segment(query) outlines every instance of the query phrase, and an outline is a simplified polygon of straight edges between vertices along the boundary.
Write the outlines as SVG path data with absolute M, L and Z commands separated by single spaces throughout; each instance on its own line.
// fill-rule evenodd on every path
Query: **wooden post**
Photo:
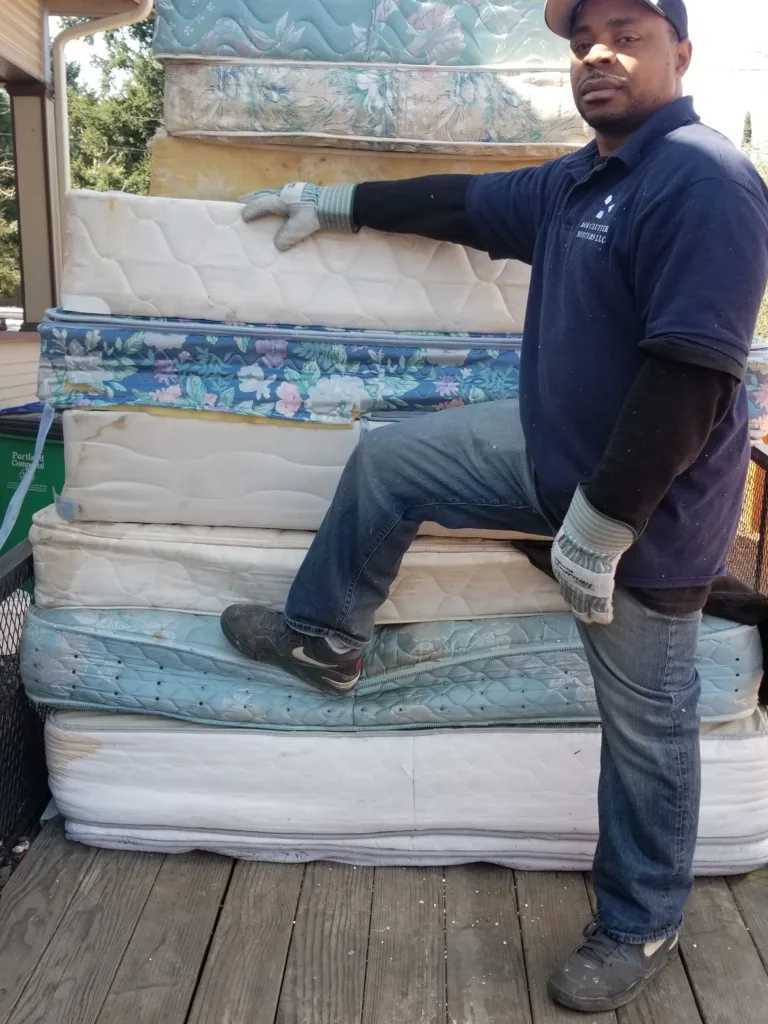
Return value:
M 19 218 L 20 255 L 24 314 L 23 330 L 34 330 L 48 308 L 57 302 L 58 254 L 60 250 L 59 227 L 54 194 L 55 168 L 51 165 L 56 156 L 51 144 L 52 102 L 50 86 L 42 82 L 30 81 L 15 81 L 6 84 L 11 103 L 16 170 L 17 201 Z

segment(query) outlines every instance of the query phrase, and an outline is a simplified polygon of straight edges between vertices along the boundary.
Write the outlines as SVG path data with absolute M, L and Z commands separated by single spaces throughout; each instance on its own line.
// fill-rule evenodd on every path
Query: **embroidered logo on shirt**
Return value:
M 601 245 L 606 243 L 609 230 L 609 224 L 600 222 L 611 213 L 615 207 L 614 197 L 611 193 L 604 201 L 603 206 L 596 212 L 594 221 L 585 221 L 581 223 L 580 228 L 577 233 L 577 237 L 584 240 L 596 243 Z

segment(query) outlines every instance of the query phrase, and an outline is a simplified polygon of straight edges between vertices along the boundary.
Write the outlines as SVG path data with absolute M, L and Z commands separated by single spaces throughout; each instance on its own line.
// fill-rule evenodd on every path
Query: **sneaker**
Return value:
M 361 675 L 362 651 L 355 650 L 342 654 L 335 653 L 323 638 L 298 633 L 288 626 L 282 614 L 256 604 L 237 604 L 226 608 L 221 617 L 221 628 L 226 638 L 239 652 L 252 659 L 278 667 L 319 689 L 340 693 L 350 692 L 357 684 Z
M 584 930 L 582 943 L 555 972 L 549 980 L 548 989 L 552 999 L 569 1008 L 589 1012 L 614 1010 L 631 1002 L 678 953 L 678 934 L 657 942 L 638 944 L 623 943 L 609 937 L 595 922 L 591 922 Z

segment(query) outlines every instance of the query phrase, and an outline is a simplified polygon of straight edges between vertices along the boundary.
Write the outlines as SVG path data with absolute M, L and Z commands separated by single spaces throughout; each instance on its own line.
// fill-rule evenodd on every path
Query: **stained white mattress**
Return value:
M 196 525 L 317 531 L 335 492 L 343 468 L 364 430 L 372 429 L 378 424 L 356 420 L 347 427 L 266 421 L 254 418 L 219 416 L 215 413 L 160 414 L 147 411 L 77 409 L 64 411 L 65 483 L 58 506 L 65 519 L 90 521 Z M 527 534 L 468 530 L 448 531 L 434 523 L 424 523 L 420 531 L 423 535 L 522 538 Z
M 57 711 L 46 722 L 46 745 L 51 788 L 71 838 L 97 846 L 170 852 L 204 849 L 238 857 L 277 861 L 333 860 L 362 864 L 449 864 L 488 861 L 523 869 L 583 869 L 590 865 L 596 840 L 600 729 L 596 726 L 416 730 L 404 733 L 352 734 L 303 734 L 202 727 L 153 717 Z M 768 721 L 760 709 L 748 720 L 702 728 L 702 812 L 694 867 L 700 875 L 748 871 L 768 862 Z
M 35 514 L 30 534 L 35 563 L 35 600 L 39 608 L 150 608 L 216 614 L 235 601 L 257 601 L 281 609 L 314 534 L 302 531 L 144 524 L 67 522 L 51 506 Z M 403 560 L 402 568 L 376 620 L 381 624 L 466 619 L 566 610 L 557 585 L 504 540 L 419 537 Z
M 115 192 L 70 191 L 65 197 L 66 229 L 61 305 L 72 312 L 341 327 L 500 333 L 521 331 L 527 302 L 529 268 L 515 261 L 493 261 L 485 254 L 447 242 L 363 230 L 353 235 L 324 230 L 284 254 L 274 248 L 273 238 L 280 221 L 271 217 L 245 225 L 238 203 L 140 196 Z

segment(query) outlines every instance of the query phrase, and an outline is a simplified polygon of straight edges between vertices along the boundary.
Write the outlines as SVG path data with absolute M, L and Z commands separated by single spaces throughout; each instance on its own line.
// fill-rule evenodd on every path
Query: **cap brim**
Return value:
M 580 4 L 582 0 L 547 0 L 544 15 L 547 26 L 556 34 L 570 41 L 572 19 L 574 10 Z M 656 13 L 663 17 L 656 7 L 653 0 L 641 0 Z

